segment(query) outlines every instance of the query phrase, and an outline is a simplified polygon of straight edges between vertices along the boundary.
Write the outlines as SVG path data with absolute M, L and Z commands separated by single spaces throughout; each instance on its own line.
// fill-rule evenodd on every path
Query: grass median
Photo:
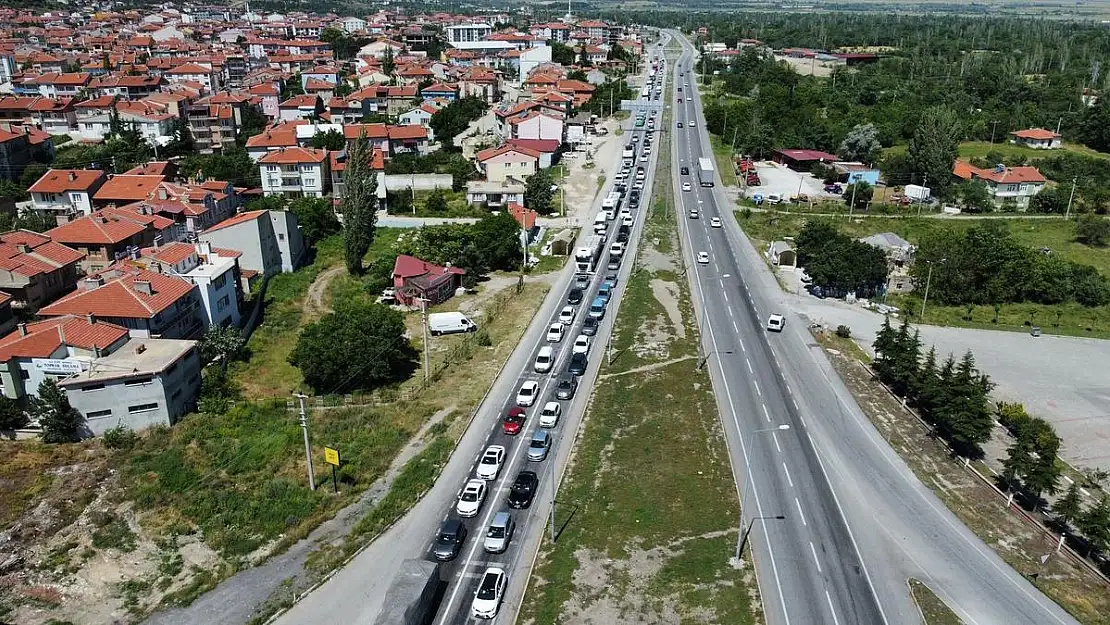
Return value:
M 757 622 L 758 600 L 752 572 L 734 569 L 728 564 L 737 535 L 738 499 L 709 376 L 696 368 L 697 336 L 688 289 L 680 274 L 681 263 L 675 219 L 664 200 L 653 201 L 635 268 L 626 285 L 614 329 L 612 363 L 603 364 L 558 496 L 558 542 L 544 541 L 520 611 L 523 621 L 541 625 L 571 622 L 716 622 L 740 624 Z M 656 195 L 670 199 L 667 153 L 661 150 Z M 605 351 L 595 349 L 593 358 L 605 358 Z

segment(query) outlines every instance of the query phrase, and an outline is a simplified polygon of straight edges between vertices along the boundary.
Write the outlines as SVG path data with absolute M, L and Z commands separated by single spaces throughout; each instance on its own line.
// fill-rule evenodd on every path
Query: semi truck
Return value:
M 415 559 L 403 561 L 401 569 L 388 590 L 382 607 L 373 622 L 377 625 L 428 625 L 432 622 L 443 596 L 446 584 L 441 581 L 438 563 Z
M 698 159 L 697 177 L 701 187 L 713 187 L 715 183 L 714 180 L 714 167 L 711 159 L 702 157 Z
M 595 270 L 603 248 L 604 240 L 601 236 L 596 235 L 592 235 L 585 240 L 583 245 L 577 248 L 575 252 L 575 257 L 576 271 L 579 273 L 591 273 Z

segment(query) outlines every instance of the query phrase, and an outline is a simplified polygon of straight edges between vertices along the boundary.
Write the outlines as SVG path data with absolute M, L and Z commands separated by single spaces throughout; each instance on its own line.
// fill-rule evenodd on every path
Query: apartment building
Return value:
M 55 220 L 59 224 L 65 223 L 75 218 L 93 213 L 92 197 L 108 178 L 102 170 L 59 170 L 51 169 L 29 188 L 35 212 Z
M 258 160 L 263 192 L 266 196 L 279 195 L 289 198 L 308 197 L 323 197 L 327 194 L 329 182 L 327 150 L 297 147 L 281 149 L 267 153 Z
M 79 263 L 84 256 L 81 252 L 53 241 L 48 236 L 24 230 L 18 230 L 0 234 L 0 290 L 10 298 L 6 303 L 8 307 L 13 307 L 33 312 L 73 289 L 77 281 Z
M 303 262 L 306 246 L 298 227 L 296 217 L 291 213 L 284 211 L 248 211 L 235 216 L 199 234 L 199 241 L 211 243 L 215 248 L 233 250 L 243 254 L 239 258 L 239 264 L 245 276 L 249 272 L 263 276 L 277 273 L 292 272 Z

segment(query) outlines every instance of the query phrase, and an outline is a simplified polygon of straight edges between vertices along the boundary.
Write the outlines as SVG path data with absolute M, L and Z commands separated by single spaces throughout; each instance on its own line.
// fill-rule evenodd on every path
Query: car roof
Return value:
M 545 430 L 538 430 L 532 434 L 532 440 L 541 440 L 546 441 L 549 437 L 549 433 Z
M 479 488 L 485 486 L 485 480 L 475 478 L 469 480 L 466 484 L 464 488 Z
M 538 382 L 531 380 L 527 381 L 523 383 L 521 389 L 527 388 L 534 389 L 538 387 Z
M 490 567 L 485 570 L 485 575 L 492 575 L 490 574 L 496 575 L 503 576 L 505 573 L 503 569 L 496 567 Z
M 460 530 L 464 525 L 460 520 L 451 518 L 443 522 L 440 527 L 440 533 L 447 533 L 458 534 Z
M 491 522 L 491 526 L 498 526 L 496 525 L 504 526 L 508 524 L 510 517 L 510 513 L 507 511 L 498 511 L 494 516 Z
M 525 470 L 518 473 L 517 479 L 524 478 L 528 480 L 538 480 L 538 475 L 533 471 Z
M 493 452 L 499 452 L 497 451 L 503 452 L 505 451 L 505 447 L 501 445 L 491 445 L 486 448 L 486 453 Z
M 593 301 L 592 305 L 598 307 L 604 307 L 605 305 L 605 301 L 603 298 L 599 297 L 595 297 Z
M 542 355 L 547 354 L 549 355 L 553 352 L 553 348 L 550 346 L 542 346 L 539 352 L 539 355 Z
M 559 407 L 559 403 L 555 401 L 547 401 L 544 407 L 545 411 L 547 408 L 554 407 Z

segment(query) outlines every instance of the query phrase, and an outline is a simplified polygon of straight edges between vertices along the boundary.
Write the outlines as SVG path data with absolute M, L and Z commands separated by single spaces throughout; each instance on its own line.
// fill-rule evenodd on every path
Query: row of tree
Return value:
M 939 303 L 950 305 L 984 305 L 1025 302 L 1052 304 L 1073 301 L 1085 306 L 1099 306 L 1110 303 L 1110 284 L 1093 266 L 1075 263 L 1049 251 L 1030 248 L 1017 241 L 1006 224 L 998 220 L 990 220 L 961 231 L 954 228 L 937 228 L 926 234 L 921 240 L 910 272 L 918 285 L 930 284 L 929 297 Z
M 816 286 L 820 286 L 831 294 L 838 295 L 854 292 L 861 297 L 870 297 L 882 291 L 886 283 L 888 267 L 885 254 L 881 249 L 855 239 L 841 232 L 827 220 L 809 220 L 798 234 L 795 240 L 798 265 L 804 268 Z

